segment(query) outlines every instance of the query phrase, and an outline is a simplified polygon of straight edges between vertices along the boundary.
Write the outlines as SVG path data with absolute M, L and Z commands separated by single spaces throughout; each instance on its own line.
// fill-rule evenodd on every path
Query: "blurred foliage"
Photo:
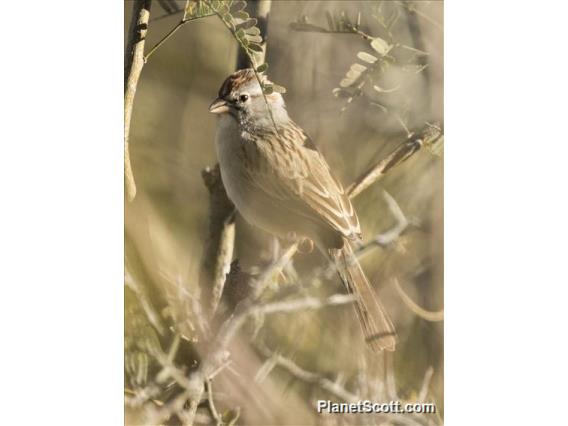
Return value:
M 183 335 L 175 362 L 185 375 L 192 369 L 201 352 L 191 353 L 199 326 L 190 314 L 199 299 L 199 267 L 208 224 L 208 194 L 199 174 L 204 167 L 215 163 L 214 140 L 216 122 L 206 109 L 226 76 L 233 71 L 239 49 L 254 57 L 260 45 L 257 21 L 248 15 L 244 1 L 179 1 L 169 11 L 154 3 L 147 36 L 147 46 L 154 46 L 177 25 L 180 12 L 194 18 L 155 51 L 142 71 L 132 120 L 131 153 L 139 191 L 136 201 L 124 207 L 128 242 L 138 254 L 129 271 L 138 283 L 152 286 L 147 296 L 174 325 L 162 335 L 156 332 L 135 290 L 125 287 L 125 385 L 135 391 L 157 384 L 155 375 L 164 368 L 154 357 L 171 346 L 172 336 Z M 364 170 L 384 157 L 410 132 L 443 120 L 443 2 L 313 1 L 273 1 L 270 14 L 267 59 L 254 67 L 287 88 L 286 101 L 291 116 L 306 129 L 326 157 L 337 177 L 347 186 Z M 381 193 L 385 187 L 413 225 L 389 246 L 372 248 L 362 259 L 363 267 L 395 322 L 400 339 L 393 361 L 399 398 L 414 401 L 429 366 L 434 372 L 427 397 L 443 411 L 443 323 L 420 319 L 403 304 L 391 282 L 396 277 L 407 294 L 419 305 L 433 312 L 443 307 L 443 137 L 433 146 L 418 153 L 354 200 L 366 241 L 391 228 L 395 222 Z M 383 359 L 369 358 L 350 305 L 271 315 L 250 322 L 231 348 L 232 363 L 214 379 L 217 409 L 225 421 L 240 413 L 236 424 L 358 424 L 358 419 L 317 417 L 312 400 L 330 395 L 276 367 L 259 383 L 254 379 L 267 360 L 255 347 L 259 342 L 283 354 L 298 365 L 367 395 L 384 385 Z M 337 279 L 313 278 L 310 272 L 325 265 L 317 253 L 296 255 L 294 265 L 299 281 L 285 270 L 286 281 L 275 280 L 267 297 L 288 299 L 303 296 L 326 297 L 342 290 Z M 126 423 L 142 424 L 146 418 L 146 404 L 128 408 Z M 167 391 L 152 399 L 151 406 L 163 407 L 177 390 L 160 383 Z M 206 402 L 199 407 L 196 424 L 212 421 Z M 131 2 L 125 2 L 125 29 L 130 19 Z

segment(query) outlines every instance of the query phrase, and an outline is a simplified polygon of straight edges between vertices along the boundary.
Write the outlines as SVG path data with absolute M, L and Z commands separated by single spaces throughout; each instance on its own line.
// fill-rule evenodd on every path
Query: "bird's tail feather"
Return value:
M 356 311 L 366 342 L 375 353 L 384 350 L 394 351 L 396 343 L 396 334 L 395 329 L 388 315 L 376 296 L 358 262 L 348 241 L 345 241 L 344 247 L 340 250 L 333 250 L 329 252 L 334 259 L 340 276 L 349 293 L 354 294 L 356 298 Z

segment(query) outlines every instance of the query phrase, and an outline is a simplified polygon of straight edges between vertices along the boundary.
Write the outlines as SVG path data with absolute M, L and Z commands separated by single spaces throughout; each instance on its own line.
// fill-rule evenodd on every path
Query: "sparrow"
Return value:
M 360 224 L 352 203 L 340 182 L 334 177 L 328 164 L 307 133 L 289 117 L 282 94 L 275 92 L 266 95 L 253 70 L 249 68 L 234 72 L 222 83 L 217 97 L 209 107 L 209 112 L 219 115 L 216 138 L 216 149 L 223 183 L 228 196 L 246 221 L 280 238 L 306 238 L 312 240 L 321 252 L 335 264 L 339 275 L 348 292 L 354 295 L 356 311 L 366 342 L 373 351 L 395 350 L 396 334 L 392 322 L 368 281 L 354 253 L 352 244 L 361 238 Z M 263 74 L 261 81 L 263 85 L 272 84 Z

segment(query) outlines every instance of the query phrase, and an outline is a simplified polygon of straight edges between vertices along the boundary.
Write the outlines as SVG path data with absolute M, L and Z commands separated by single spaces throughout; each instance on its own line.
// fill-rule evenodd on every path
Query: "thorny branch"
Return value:
M 339 400 L 350 403 L 363 400 L 362 396 L 352 392 L 345 388 L 340 380 L 333 381 L 317 373 L 306 370 L 290 359 L 278 353 L 272 351 L 265 346 L 260 344 L 256 346 L 259 352 L 266 357 L 265 364 L 261 367 L 257 376 L 257 381 L 262 381 L 275 367 L 279 367 L 286 371 L 295 378 L 305 383 L 317 386 L 330 394 Z M 403 416 L 395 414 L 381 414 L 380 416 L 399 424 L 413 426 L 419 426 L 425 424 L 430 424 L 428 419 L 424 416 L 418 415 L 414 415 L 415 419 L 407 416 Z M 433 372 L 432 367 L 429 367 L 426 372 L 418 399 L 418 402 L 425 402 Z

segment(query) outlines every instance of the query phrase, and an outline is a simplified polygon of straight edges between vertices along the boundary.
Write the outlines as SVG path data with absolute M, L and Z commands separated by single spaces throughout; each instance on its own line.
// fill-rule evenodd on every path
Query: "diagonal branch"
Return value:
M 298 379 L 310 384 L 313 384 L 328 392 L 340 400 L 348 402 L 355 402 L 361 399 L 359 396 L 345 389 L 342 385 L 327 378 L 317 373 L 308 371 L 299 366 L 291 360 L 281 355 L 271 351 L 266 348 L 259 345 L 258 350 L 275 366 L 280 367 Z
M 410 134 L 410 137 L 396 148 L 386 157 L 371 167 L 355 180 L 355 182 L 348 187 L 346 191 L 349 194 L 350 198 L 354 198 L 374 183 L 380 179 L 390 170 L 406 161 L 417 152 L 425 145 L 432 145 L 443 135 L 440 127 L 433 125 L 428 125 L 417 134 Z
M 163 38 L 152 47 L 144 57 L 144 62 L 147 62 L 150 56 L 159 48 L 171 37 L 184 25 L 189 22 L 214 15 L 214 13 L 210 13 L 191 17 L 187 17 L 188 8 L 189 4 L 189 0 L 187 0 L 185 8 L 183 10 L 183 16 L 176 26 L 169 31 Z M 181 12 L 181 10 L 165 15 L 166 16 L 171 16 Z

